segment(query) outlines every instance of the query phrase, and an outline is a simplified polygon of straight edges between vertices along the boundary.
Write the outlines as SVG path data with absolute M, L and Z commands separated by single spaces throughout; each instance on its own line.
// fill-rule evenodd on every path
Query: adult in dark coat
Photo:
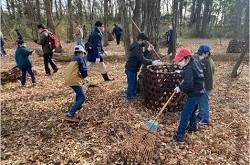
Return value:
M 122 31 L 122 29 L 116 24 L 113 25 L 116 27 L 113 28 L 112 35 L 115 35 L 116 39 L 117 45 L 119 45 L 121 37 Z
M 173 29 L 171 25 L 170 24 L 168 31 L 166 33 L 167 41 L 166 45 L 167 43 L 168 50 L 167 54 L 169 55 L 170 54 L 173 52 Z
M 125 65 L 125 72 L 127 76 L 127 87 L 126 96 L 127 100 L 131 100 L 135 98 L 136 97 L 137 87 L 137 73 L 138 73 L 140 69 L 142 64 L 147 65 L 159 65 L 163 63 L 158 60 L 155 60 L 153 61 L 145 57 L 148 53 L 154 49 L 154 48 L 152 44 L 148 44 L 148 40 L 149 40 L 146 34 L 144 33 L 140 33 L 137 37 L 137 41 L 134 42 L 130 45 L 129 50 L 129 55 L 127 61 Z M 147 48 L 144 52 L 143 50 L 143 46 L 144 47 L 147 46 Z
M 43 55 L 44 60 L 44 64 L 46 75 L 51 75 L 51 70 L 50 72 L 49 64 L 50 64 L 53 70 L 53 73 L 56 73 L 58 71 L 58 67 L 57 66 L 53 60 L 53 54 L 54 50 L 50 49 L 49 43 L 48 40 L 48 35 L 49 31 L 46 29 L 45 25 L 44 25 L 40 23 L 40 24 L 37 25 L 37 27 L 40 33 L 40 37 L 39 40 L 35 39 L 34 42 L 39 43 L 37 44 L 42 45 L 42 49 L 44 54 Z
M 109 78 L 107 73 L 107 69 L 103 60 L 104 50 L 103 51 L 102 40 L 102 34 L 104 30 L 104 27 L 102 22 L 101 21 L 97 21 L 95 24 L 95 26 L 94 30 L 91 34 L 88 41 L 89 42 L 91 43 L 93 48 L 92 49 L 91 51 L 88 51 L 87 58 L 87 63 L 88 71 L 90 71 L 95 64 L 98 68 L 99 68 L 104 80 L 106 81 L 110 81 L 113 80 Z

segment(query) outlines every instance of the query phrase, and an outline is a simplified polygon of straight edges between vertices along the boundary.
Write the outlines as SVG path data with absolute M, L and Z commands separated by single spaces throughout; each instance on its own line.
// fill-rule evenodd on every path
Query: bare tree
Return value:
M 54 33 L 55 33 L 55 28 L 53 19 L 52 14 L 52 1 L 50 0 L 43 0 L 44 2 L 45 9 L 47 21 L 47 25 L 48 29 Z
M 136 0 L 135 6 L 132 19 L 137 23 L 138 27 L 140 27 L 141 22 L 141 18 L 140 20 L 141 16 L 140 14 L 141 8 L 141 2 L 143 1 L 139 0 Z M 139 32 L 133 23 L 132 28 L 133 40 L 136 40 L 136 36 L 137 36 Z
M 68 12 L 69 16 L 68 25 L 69 29 L 68 30 L 68 38 L 71 42 L 72 41 L 74 40 L 73 33 L 73 13 L 72 4 L 72 0 L 67 0 L 68 4 Z
M 123 27 L 123 39 L 125 50 L 125 55 L 128 56 L 130 43 L 131 43 L 130 38 L 129 24 L 129 20 L 128 15 L 127 8 L 125 4 L 125 0 L 118 0 L 118 4 L 120 9 L 121 16 L 122 14 L 121 20 Z
M 108 30 L 107 26 L 108 24 L 108 12 L 109 14 L 108 9 L 108 1 L 110 0 L 104 0 L 104 30 L 105 28 L 103 42 L 104 46 L 107 46 L 108 44 L 108 32 L 107 34 Z

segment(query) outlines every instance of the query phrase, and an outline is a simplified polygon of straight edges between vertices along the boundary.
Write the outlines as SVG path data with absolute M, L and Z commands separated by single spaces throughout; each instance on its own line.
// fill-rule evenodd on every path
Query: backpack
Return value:
M 52 50 L 58 48 L 60 46 L 60 42 L 56 35 L 51 32 L 48 31 L 48 40 L 49 48 Z

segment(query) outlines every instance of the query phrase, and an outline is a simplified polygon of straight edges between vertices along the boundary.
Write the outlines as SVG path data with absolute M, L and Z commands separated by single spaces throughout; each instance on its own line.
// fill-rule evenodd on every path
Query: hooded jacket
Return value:
M 29 60 L 29 56 L 32 52 L 32 51 L 23 46 L 18 46 L 18 47 L 15 53 L 15 60 L 19 69 L 27 69 L 32 67 L 32 64 L 30 58 Z
M 202 95 L 203 94 L 206 92 L 205 87 L 205 83 L 203 70 L 205 69 L 204 63 L 203 65 L 200 60 L 195 59 L 191 58 L 189 63 L 185 66 L 183 71 L 182 74 L 184 81 L 179 87 L 182 92 L 186 93 L 189 97 Z
M 150 60 L 145 57 L 149 52 L 148 50 L 145 50 L 145 52 L 143 52 L 143 47 L 137 42 L 133 42 L 129 48 L 129 54 L 128 59 L 125 65 L 125 69 L 126 69 L 132 72 L 139 72 L 140 68 L 142 64 L 149 65 L 153 64 L 152 63 L 152 60 Z
M 44 29 L 40 34 L 40 40 L 38 42 L 39 45 L 43 45 L 42 46 L 43 53 L 51 53 L 54 51 L 49 48 L 48 35 L 49 31 L 46 29 Z
M 87 73 L 87 67 L 86 62 L 83 56 L 79 54 L 77 54 L 73 57 L 72 57 L 71 61 L 67 67 L 66 66 L 65 79 L 65 85 L 70 86 L 77 86 L 82 85 L 83 81 L 83 78 L 86 78 L 88 76 Z

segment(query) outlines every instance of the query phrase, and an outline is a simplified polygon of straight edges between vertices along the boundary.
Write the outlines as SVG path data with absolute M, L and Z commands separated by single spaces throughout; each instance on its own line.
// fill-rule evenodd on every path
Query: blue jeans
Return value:
M 198 104 L 200 100 L 203 95 L 199 96 L 191 97 L 187 97 L 187 99 L 182 111 L 181 116 L 179 123 L 179 125 L 176 134 L 178 137 L 183 138 L 185 134 L 187 126 L 189 125 L 191 129 L 196 129 L 196 116 L 195 111 L 196 113 L 196 107 Z
M 71 87 L 74 91 L 76 93 L 76 97 L 75 102 L 72 106 L 68 114 L 70 116 L 74 116 L 76 112 L 80 109 L 81 109 L 82 105 L 83 104 L 85 100 L 85 96 L 84 91 L 82 87 L 83 86 L 71 86 Z
M 210 121 L 210 113 L 209 102 L 209 98 L 211 91 L 207 91 L 202 97 L 200 100 L 199 105 L 199 111 L 197 117 L 198 119 L 202 119 L 201 120 L 200 122 L 205 123 L 209 123 Z
M 82 38 L 77 38 L 76 43 L 76 45 L 80 45 L 84 48 L 85 48 Z
M 126 69 L 125 72 L 127 76 L 127 87 L 126 96 L 127 100 L 131 100 L 136 97 L 137 87 L 137 72 L 132 72 Z
M 36 83 L 36 81 L 34 73 L 32 69 L 33 68 L 24 68 L 26 69 L 21 69 L 22 75 L 21 80 L 21 84 L 24 85 L 25 85 L 26 81 L 26 73 L 28 72 L 31 77 L 32 81 L 32 83 Z

